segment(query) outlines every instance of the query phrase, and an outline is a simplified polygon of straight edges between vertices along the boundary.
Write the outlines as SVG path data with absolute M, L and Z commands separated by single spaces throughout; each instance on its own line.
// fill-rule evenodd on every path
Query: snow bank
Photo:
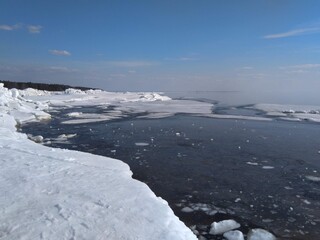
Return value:
M 60 95 L 43 92 L 38 94 L 29 90 L 25 91 L 34 99 L 25 99 L 27 94 L 22 93 L 17 90 L 9 90 L 0 85 L 0 192 L 0 239 L 115 239 L 130 239 L 195 240 L 196 236 L 178 219 L 165 201 L 158 197 L 143 183 L 132 179 L 132 174 L 128 166 L 123 162 L 113 159 L 81 152 L 49 148 L 28 140 L 27 135 L 16 132 L 17 122 L 31 121 L 51 117 L 43 111 L 46 106 L 45 102 Z M 79 93 L 69 92 L 72 99 Z M 62 98 L 67 99 L 65 93 Z M 87 98 L 87 95 L 79 94 Z

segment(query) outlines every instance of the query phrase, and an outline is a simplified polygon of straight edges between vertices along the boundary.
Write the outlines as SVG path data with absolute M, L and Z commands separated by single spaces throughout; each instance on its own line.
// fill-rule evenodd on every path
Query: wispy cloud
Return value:
M 251 66 L 246 66 L 239 68 L 239 70 L 251 70 L 255 69 Z
M 177 60 L 182 61 L 195 61 L 199 59 L 192 57 L 191 57 L 181 57 Z
M 49 53 L 53 54 L 51 55 L 64 56 L 70 56 L 71 54 L 71 53 L 65 50 L 49 50 Z
M 310 63 L 308 64 L 293 65 L 291 66 L 283 66 L 279 68 L 281 69 L 311 69 L 320 68 L 320 64 L 317 63 L 311 64 Z
M 270 39 L 285 38 L 290 37 L 303 35 L 310 34 L 320 33 L 320 27 L 313 27 L 309 28 L 306 28 L 296 29 L 289 31 L 281 33 L 267 35 L 262 37 L 265 39 Z
M 282 70 L 283 70 L 287 73 L 292 74 L 299 73 L 297 74 L 304 73 L 315 72 L 319 72 L 320 68 L 320 64 L 316 63 L 310 64 L 304 64 L 288 66 L 282 66 L 278 68 Z
M 107 61 L 106 63 L 111 66 L 118 67 L 132 68 L 137 67 L 144 67 L 158 65 L 158 63 L 157 62 L 149 61 Z
M 79 71 L 76 69 L 72 69 L 67 67 L 55 66 L 52 66 L 48 67 L 48 70 L 52 72 L 56 72 L 67 73 L 75 72 Z
M 4 24 L 0 25 L 0 30 L 9 31 L 13 31 L 19 29 L 25 29 L 30 33 L 40 33 L 40 32 L 43 27 L 39 25 L 27 25 L 20 23 L 19 24 L 11 25 Z
M 196 61 L 200 59 L 193 57 L 180 57 L 178 58 L 166 58 L 163 60 L 170 61 Z
M 12 31 L 21 27 L 21 26 L 20 24 L 10 25 L 2 24 L 4 25 L 0 25 L 0 30 L 8 31 Z
M 40 33 L 40 32 L 43 27 L 39 25 L 28 25 L 27 28 L 28 32 L 31 33 Z

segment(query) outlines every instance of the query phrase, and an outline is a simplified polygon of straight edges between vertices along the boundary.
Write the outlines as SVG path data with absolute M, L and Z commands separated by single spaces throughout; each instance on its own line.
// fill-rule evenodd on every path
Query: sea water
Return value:
M 219 119 L 181 115 L 160 119 L 145 119 L 131 116 L 115 121 L 68 125 L 60 124 L 66 119 L 67 113 L 77 111 L 95 113 L 102 113 L 102 109 L 94 107 L 62 109 L 52 114 L 54 119 L 49 122 L 31 123 L 23 126 L 22 131 L 34 135 L 42 135 L 45 139 L 44 144 L 54 147 L 65 148 L 93 153 L 119 159 L 129 164 L 135 178 L 146 183 L 157 195 L 167 200 L 178 217 L 208 239 L 220 239 L 207 233 L 212 222 L 227 219 L 236 219 L 241 225 L 241 230 L 245 233 L 251 228 L 258 227 L 266 229 L 281 238 L 288 239 L 317 239 L 320 234 L 320 184 L 319 180 L 320 162 L 320 125 L 315 123 L 276 121 L 267 122 L 243 120 Z M 224 107 L 222 111 L 246 111 L 242 108 L 237 109 Z M 249 111 L 248 116 L 260 113 Z M 69 137 L 61 137 L 62 133 Z

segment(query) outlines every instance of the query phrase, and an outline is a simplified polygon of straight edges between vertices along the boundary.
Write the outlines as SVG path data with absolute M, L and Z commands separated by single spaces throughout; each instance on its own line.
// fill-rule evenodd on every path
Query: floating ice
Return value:
M 262 168 L 267 170 L 272 169 L 274 169 L 274 167 L 272 166 L 262 166 Z
M 73 138 L 78 135 L 76 134 L 62 134 L 58 136 L 58 139 L 66 139 Z
M 249 165 L 252 165 L 257 166 L 259 164 L 255 162 L 245 162 Z
M 83 114 L 81 113 L 83 112 L 73 112 L 66 114 L 67 116 L 72 117 L 77 117 Z
M 134 144 L 137 146 L 147 146 L 150 144 L 148 143 L 142 142 L 138 142 Z
M 218 222 L 213 222 L 211 225 L 210 231 L 209 233 L 213 235 L 217 235 L 222 234 L 229 231 L 233 230 L 240 227 L 240 224 L 235 221 L 231 219 L 232 220 L 225 220 Z
M 244 240 L 244 237 L 242 232 L 238 230 L 233 230 L 235 231 L 229 231 L 224 233 L 223 236 L 225 238 L 228 240 Z
M 189 207 L 185 207 L 180 210 L 183 212 L 189 213 L 195 211 Z
M 274 235 L 267 231 L 266 230 L 257 228 L 258 229 L 252 229 L 249 231 L 247 239 L 250 240 L 276 240 L 276 237 Z
M 320 182 L 320 177 L 318 177 L 309 175 L 305 177 L 307 178 L 305 179 L 311 180 L 309 181 Z

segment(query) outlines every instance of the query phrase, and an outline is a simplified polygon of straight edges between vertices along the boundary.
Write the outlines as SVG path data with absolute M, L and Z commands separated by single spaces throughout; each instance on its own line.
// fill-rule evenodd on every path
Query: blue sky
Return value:
M 320 86 L 320 2 L 315 0 L 302 1 L 298 0 L 215 0 L 164 0 L 160 1 L 146 0 L 115 0 L 111 1 L 83 0 L 28 0 L 1 0 L 0 5 L 0 79 L 7 80 L 58 83 L 98 87 L 110 90 L 130 91 L 203 90 L 263 90 L 267 89 L 310 90 Z

